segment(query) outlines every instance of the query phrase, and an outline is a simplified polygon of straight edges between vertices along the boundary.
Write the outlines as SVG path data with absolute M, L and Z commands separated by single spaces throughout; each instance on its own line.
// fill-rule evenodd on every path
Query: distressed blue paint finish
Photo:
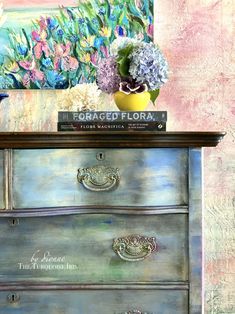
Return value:
M 139 310 L 144 313 L 159 314 L 188 314 L 188 295 L 187 291 L 179 291 L 155 290 L 145 291 L 137 290 L 135 291 L 131 290 L 127 291 L 123 290 L 124 291 L 44 291 L 40 292 L 24 291 L 19 291 L 20 301 L 15 304 L 8 304 L 6 300 L 7 298 L 8 292 L 0 292 L 0 308 L 4 314 L 82 314 L 124 314 L 132 310 Z
M 5 208 L 4 201 L 4 155 L 3 150 L 0 150 L 0 209 L 4 209 Z
M 20 218 L 20 224 L 14 227 L 10 226 L 7 218 L 0 220 L 1 240 L 0 271 L 0 282 L 32 282 L 38 282 L 43 281 L 51 283 L 114 283 L 180 281 L 187 281 L 188 277 L 187 230 L 187 214 L 163 215 L 138 215 L 83 214 L 79 215 L 35 218 Z M 134 234 L 150 237 L 155 237 L 157 241 L 158 251 L 153 253 L 143 261 L 135 262 L 128 262 L 121 259 L 112 249 L 113 240 L 120 237 L 125 237 Z M 49 256 L 48 251 L 52 257 L 64 257 L 63 261 L 48 261 Z
M 202 272 L 203 268 L 202 257 L 203 252 L 202 251 L 202 177 L 201 154 L 201 148 L 195 149 L 189 149 L 189 257 L 190 261 L 189 270 L 190 290 L 189 307 L 189 314 L 199 314 L 203 313 L 203 302 L 202 279 Z
M 187 178 L 188 156 L 187 149 L 160 148 L 156 149 L 106 149 L 100 151 L 105 153 L 105 161 L 97 161 L 96 154 L 101 150 L 93 149 L 60 149 L 28 150 L 14 150 L 13 155 L 13 186 L 14 208 L 20 208 L 51 207 L 64 206 L 91 205 L 109 205 L 126 206 L 134 205 L 145 206 L 168 205 L 180 205 L 187 204 L 188 200 L 187 191 Z M 121 178 L 119 186 L 115 190 L 107 192 L 92 192 L 85 189 L 82 184 L 77 182 L 77 169 L 94 166 L 95 165 L 105 165 L 119 168 Z

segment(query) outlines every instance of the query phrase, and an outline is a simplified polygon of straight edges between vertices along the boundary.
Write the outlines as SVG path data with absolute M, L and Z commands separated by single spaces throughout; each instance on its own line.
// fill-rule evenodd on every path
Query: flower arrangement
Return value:
M 164 56 L 158 47 L 152 43 L 143 42 L 132 38 L 123 37 L 117 39 L 112 43 L 110 48 L 111 56 L 100 61 L 98 65 L 97 74 L 97 84 L 102 91 L 109 94 L 113 94 L 121 92 L 127 95 L 133 94 L 148 93 L 151 100 L 154 103 L 159 94 L 160 87 L 165 84 L 168 79 L 168 64 Z
M 71 88 L 62 91 L 59 96 L 58 99 L 58 105 L 61 109 L 71 111 L 92 111 L 97 110 L 100 105 L 101 101 L 101 91 L 95 83 L 91 83 L 89 84 L 79 84 Z

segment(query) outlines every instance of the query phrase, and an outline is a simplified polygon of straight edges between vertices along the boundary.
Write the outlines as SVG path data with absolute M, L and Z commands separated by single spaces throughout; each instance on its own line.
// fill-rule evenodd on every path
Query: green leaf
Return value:
M 142 19 L 143 17 L 141 12 L 137 7 L 135 4 L 135 1 L 133 0 L 129 0 L 128 7 L 128 11 L 133 15 Z
M 159 95 L 160 91 L 160 89 L 155 89 L 157 90 L 149 91 L 151 98 L 150 98 L 153 103 L 153 105 L 156 99 Z
M 122 12 L 118 19 L 118 25 L 122 25 L 122 22 L 125 16 L 125 12 L 123 10 Z
M 118 57 L 117 61 L 118 65 L 118 69 L 121 76 L 129 76 L 129 71 L 130 63 L 129 56 L 133 49 L 133 45 L 128 45 L 128 46 L 122 49 L 118 52 Z
M 22 28 L 22 32 L 25 38 L 27 43 L 28 49 L 31 49 L 31 45 L 28 37 L 24 28 Z
M 134 22 L 135 21 L 144 29 L 145 29 L 145 25 L 142 19 L 136 16 L 132 15 L 131 14 L 131 18 Z
M 143 9 L 144 7 L 145 15 L 148 16 L 149 16 L 150 12 L 150 4 L 149 0 L 144 0 Z
M 133 45 L 129 45 L 124 48 L 119 50 L 118 55 L 118 57 L 125 57 L 130 56 L 128 55 L 132 52 L 133 48 Z
M 124 77 L 129 76 L 129 74 L 130 60 L 127 58 L 123 59 L 118 63 L 118 68 L 120 75 Z
M 111 9 L 110 2 L 108 0 L 104 0 L 104 2 L 106 9 L 106 14 L 108 18 L 110 15 Z

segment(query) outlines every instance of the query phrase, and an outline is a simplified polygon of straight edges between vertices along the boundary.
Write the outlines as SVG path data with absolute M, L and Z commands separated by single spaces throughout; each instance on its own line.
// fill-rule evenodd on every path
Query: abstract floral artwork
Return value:
M 91 83 L 95 81 L 97 64 L 101 58 L 109 55 L 110 44 L 118 37 L 126 36 L 140 39 L 146 42 L 153 41 L 153 0 L 49 0 L 45 1 L 35 0 L 0 0 L 0 89 L 64 89 L 82 83 Z

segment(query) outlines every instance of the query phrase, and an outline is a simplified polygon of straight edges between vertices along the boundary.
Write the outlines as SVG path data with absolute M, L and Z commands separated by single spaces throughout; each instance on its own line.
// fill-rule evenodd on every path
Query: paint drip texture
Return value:
M 156 110 L 168 110 L 167 131 L 226 131 L 227 135 L 217 148 L 204 148 L 204 196 L 205 274 L 205 314 L 235 314 L 235 232 L 234 228 L 235 210 L 235 151 L 234 147 L 235 137 L 235 53 L 234 40 L 235 0 L 162 0 L 155 3 L 155 41 L 164 53 L 168 61 L 170 70 L 169 80 L 162 88 L 156 103 Z M 0 131 L 56 131 L 57 113 L 59 109 L 57 100 L 62 91 L 35 91 L 31 90 L 23 91 L 9 90 L 10 97 L 0 103 Z M 114 103 L 108 94 L 99 110 L 116 110 Z

